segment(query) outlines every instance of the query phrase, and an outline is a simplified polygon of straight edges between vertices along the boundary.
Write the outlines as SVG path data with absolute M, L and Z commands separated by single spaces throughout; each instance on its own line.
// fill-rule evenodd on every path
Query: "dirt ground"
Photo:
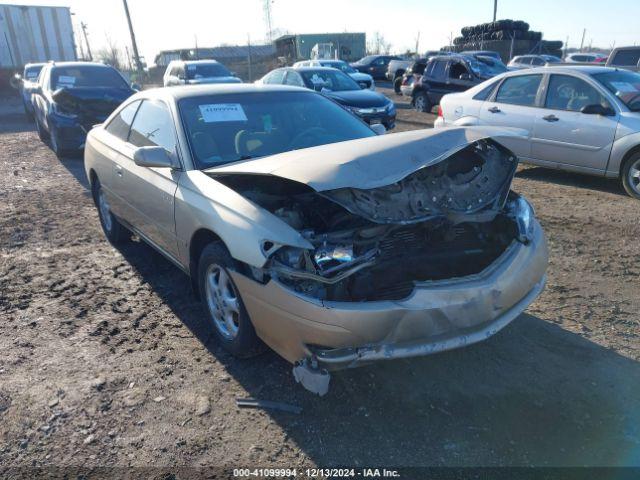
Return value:
M 469 348 L 417 359 L 388 362 L 333 374 L 330 393 L 324 398 L 313 397 L 294 382 L 289 365 L 272 352 L 249 360 L 237 360 L 223 352 L 210 337 L 201 308 L 191 293 L 187 277 L 142 242 L 134 242 L 118 250 L 106 242 L 88 191 L 81 159 L 57 159 L 23 118 L 17 100 L 0 99 L 0 476 L 5 467 L 64 466 L 242 467 L 365 466 L 640 466 L 640 239 L 639 203 L 626 196 L 616 181 L 521 166 L 512 188 L 531 199 L 551 244 L 548 285 L 542 296 L 523 315 L 495 337 Z M 235 399 L 247 396 L 302 406 L 302 414 L 236 408 Z M 385 90 L 399 105 L 398 130 L 430 127 L 435 116 L 413 112 L 404 100 Z

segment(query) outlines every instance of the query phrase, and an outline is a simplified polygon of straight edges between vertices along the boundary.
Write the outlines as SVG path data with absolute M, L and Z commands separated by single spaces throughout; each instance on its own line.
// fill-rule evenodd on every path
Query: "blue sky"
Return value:
M 457 37 L 462 26 L 491 21 L 493 13 L 493 0 L 272 0 L 272 27 L 292 32 L 365 31 L 369 36 L 378 30 L 392 46 L 392 50 L 400 52 L 415 46 L 415 38 L 420 31 L 420 50 L 434 49 L 448 44 L 450 34 Z M 265 40 L 266 32 L 263 12 L 263 0 L 128 0 L 141 53 L 150 64 L 160 49 L 192 47 L 197 36 L 199 46 L 214 46 L 220 44 L 246 44 L 249 35 L 254 43 Z M 640 44 L 640 0 L 498 0 L 498 18 L 522 19 L 530 23 L 532 29 L 543 31 L 545 39 L 565 41 L 569 36 L 569 47 L 579 46 L 583 29 L 586 28 L 585 44 L 603 47 Z M 121 0 L 17 0 L 13 3 L 71 6 L 75 23 L 84 22 L 88 24 L 92 50 L 104 45 L 107 34 L 120 46 L 129 45 L 129 38 Z

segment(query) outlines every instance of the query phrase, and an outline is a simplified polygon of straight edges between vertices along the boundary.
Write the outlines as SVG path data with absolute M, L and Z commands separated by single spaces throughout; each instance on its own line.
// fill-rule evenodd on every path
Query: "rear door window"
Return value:
M 121 140 L 126 142 L 129 136 L 130 128 L 135 116 L 137 110 L 140 104 L 140 101 L 135 101 L 122 109 L 109 123 L 104 129 Z
M 535 106 L 536 98 L 542 77 L 541 73 L 535 75 L 521 75 L 507 78 L 502 83 L 497 92 L 495 101 L 499 103 L 527 106 Z
M 443 60 L 438 60 L 434 62 L 433 68 L 429 76 L 436 78 L 440 78 L 445 76 L 446 64 L 447 62 Z
M 170 153 L 175 153 L 176 149 L 176 141 L 175 130 L 170 112 L 164 103 L 158 101 L 146 100 L 141 104 L 135 117 L 131 128 L 128 142 L 138 147 L 151 146 L 161 146 Z

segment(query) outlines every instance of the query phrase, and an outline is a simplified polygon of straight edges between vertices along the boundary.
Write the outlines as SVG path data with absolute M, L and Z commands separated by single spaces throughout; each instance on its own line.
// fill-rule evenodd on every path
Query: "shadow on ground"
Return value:
M 545 182 L 551 182 L 566 186 L 570 186 L 597 191 L 622 195 L 627 195 L 618 179 L 614 179 L 588 175 L 540 167 L 531 167 L 522 169 L 516 173 L 516 177 L 531 180 Z
M 524 314 L 496 336 L 483 343 L 463 349 L 427 357 L 381 363 L 362 368 L 334 373 L 330 393 L 324 398 L 314 397 L 293 382 L 290 365 L 271 352 L 249 360 L 238 360 L 227 354 L 212 341 L 199 304 L 190 291 L 187 277 L 150 248 L 141 243 L 133 242 L 120 249 L 127 260 L 162 298 L 178 317 L 253 397 L 296 404 L 305 409 L 301 415 L 274 412 L 268 413 L 308 456 L 319 465 L 403 466 L 434 465 L 640 465 L 640 367 L 638 363 L 534 316 Z

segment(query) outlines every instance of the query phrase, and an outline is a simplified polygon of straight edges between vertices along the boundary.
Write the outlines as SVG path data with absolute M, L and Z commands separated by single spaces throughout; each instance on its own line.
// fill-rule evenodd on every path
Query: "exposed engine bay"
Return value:
M 437 163 L 417 170 L 396 183 L 384 187 L 367 190 L 348 188 L 318 192 L 307 185 L 276 176 L 255 174 L 211 174 L 214 178 L 275 215 L 297 231 L 314 246 L 314 250 L 277 245 L 266 239 L 262 248 L 269 259 L 262 270 L 252 268 L 252 275 L 257 280 L 265 282 L 272 278 L 303 294 L 327 301 L 358 301 L 399 300 L 409 296 L 418 282 L 456 278 L 480 273 L 499 257 L 514 240 L 526 241 L 522 225 L 512 207 L 521 198 L 509 190 L 518 162 L 514 155 L 492 139 L 483 139 L 469 145 Z

